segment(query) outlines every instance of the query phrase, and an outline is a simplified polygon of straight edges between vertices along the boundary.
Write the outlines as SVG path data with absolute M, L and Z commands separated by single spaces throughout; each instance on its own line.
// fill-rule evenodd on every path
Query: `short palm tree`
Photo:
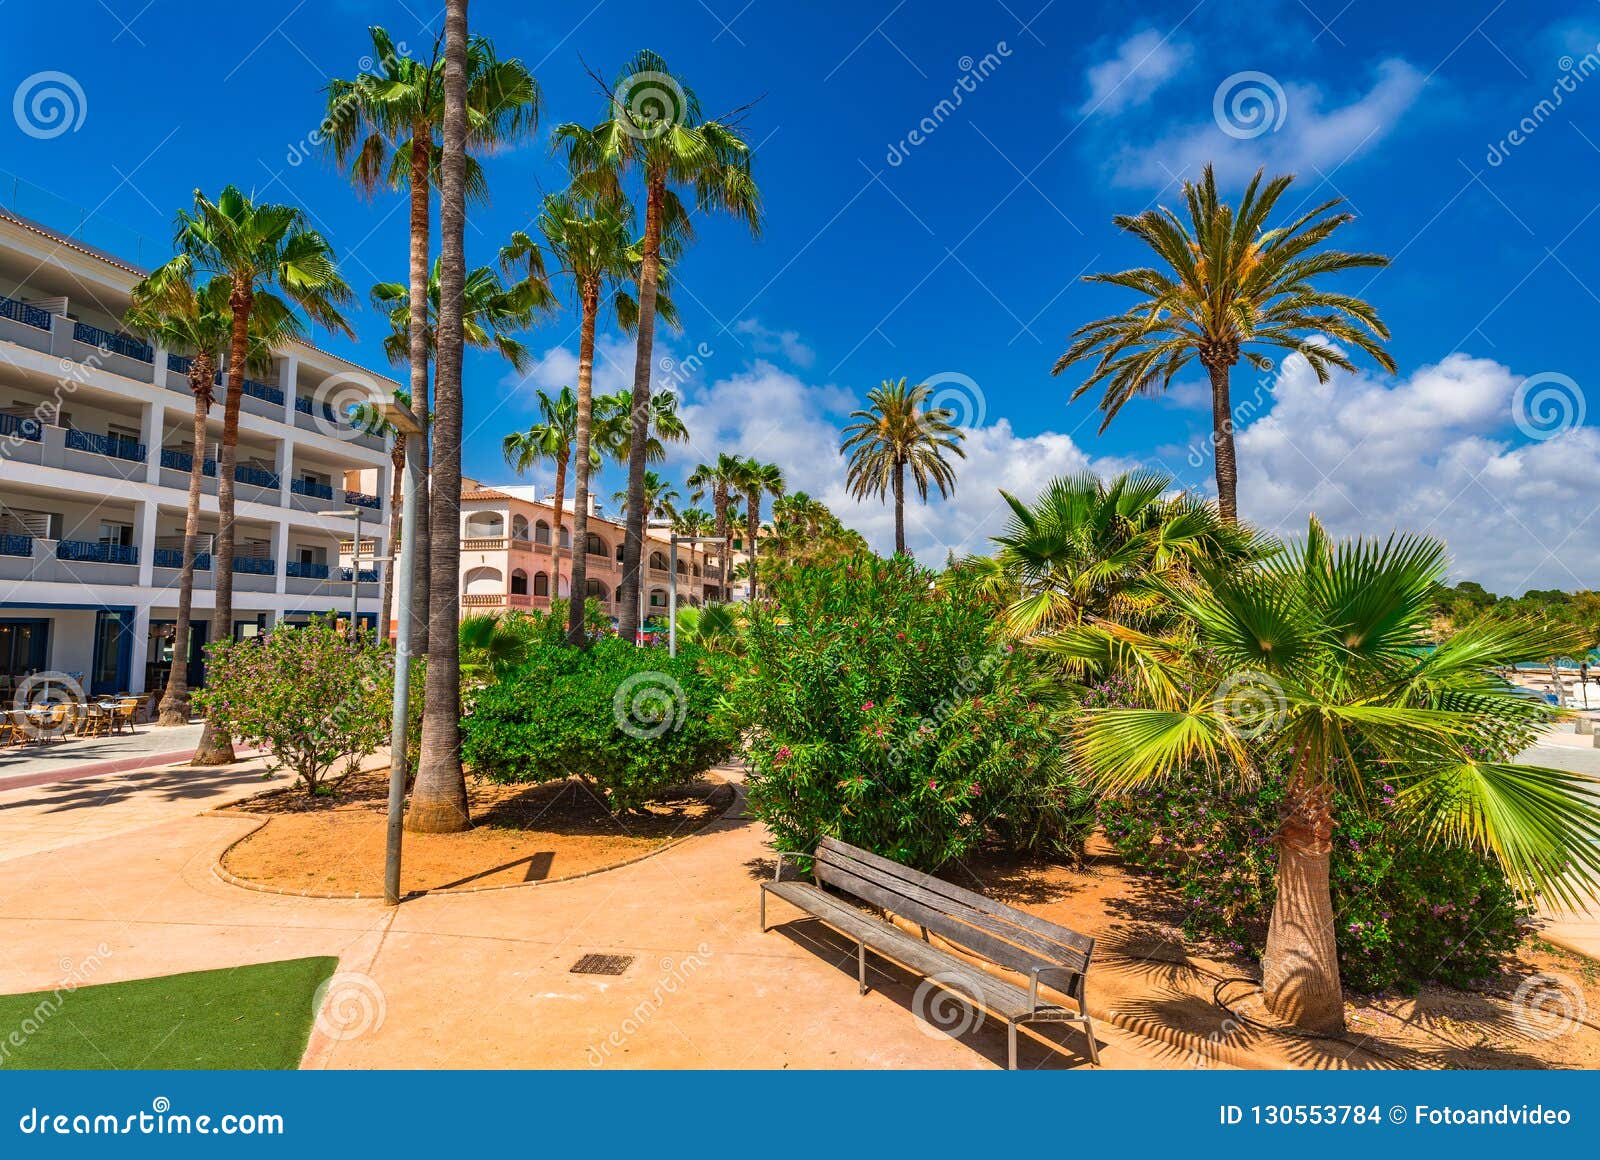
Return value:
M 741 484 L 743 463 L 739 457 L 726 453 L 720 453 L 714 461 L 697 465 L 687 478 L 691 502 L 698 503 L 709 497 L 711 501 L 716 536 L 721 542 L 718 565 L 722 572 L 720 587 L 725 595 L 731 582 L 732 498 Z
M 577 436 L 578 408 L 577 398 L 570 387 L 564 387 L 553 397 L 540 388 L 536 395 L 541 419 L 523 432 L 514 432 L 505 436 L 502 442 L 502 450 L 507 463 L 518 474 L 526 473 L 543 462 L 553 464 L 555 472 L 553 515 L 556 529 L 552 546 L 553 568 L 552 593 L 561 591 L 559 574 L 561 530 L 563 523 L 566 478 Z M 598 454 L 591 448 L 591 469 L 598 467 Z M 574 553 L 578 552 L 579 540 L 573 538 Z
M 694 538 L 714 536 L 715 518 L 712 513 L 697 507 L 676 510 L 673 517 L 675 533 L 681 536 Z
M 190 717 L 187 665 L 192 621 L 194 577 L 198 552 L 200 510 L 206 454 L 206 422 L 214 397 L 216 373 L 223 350 L 229 346 L 232 337 L 231 282 L 217 276 L 198 289 L 191 281 L 176 279 L 162 286 L 145 279 L 134 288 L 125 321 L 129 327 L 173 355 L 188 358 L 187 377 L 194 401 L 191 462 L 175 628 L 173 661 L 159 708 L 159 723 L 167 726 L 187 724 Z M 247 370 L 263 376 L 270 372 L 273 351 L 291 339 L 303 336 L 303 327 L 293 314 L 281 309 L 277 298 L 262 296 L 251 313 Z
M 1295 178 L 1281 175 L 1264 183 L 1259 170 L 1236 208 L 1221 202 L 1210 165 L 1199 183 L 1184 182 L 1188 222 L 1164 207 L 1114 219 L 1117 226 L 1149 245 L 1163 264 L 1085 278 L 1133 290 L 1145 299 L 1125 313 L 1087 323 L 1073 333 L 1071 345 L 1052 367 L 1057 376 L 1078 361 L 1095 360 L 1091 375 L 1073 391 L 1072 399 L 1100 387 L 1103 431 L 1132 397 L 1162 393 L 1195 358 L 1208 373 L 1211 388 L 1216 482 L 1223 519 L 1237 519 L 1237 481 L 1230 373 L 1241 357 L 1258 371 L 1271 371 L 1273 362 L 1259 347 L 1303 356 L 1322 383 L 1328 381 L 1331 368 L 1354 370 L 1353 362 L 1327 338 L 1358 347 L 1391 373 L 1396 364 L 1379 343 L 1390 335 L 1373 306 L 1356 296 L 1317 287 L 1325 275 L 1388 265 L 1386 256 L 1319 249 L 1334 231 L 1354 218 L 1349 212 L 1332 213 L 1342 199 L 1325 202 L 1284 226 L 1268 227 L 1268 218 Z
M 1223 522 L 1214 506 L 1185 493 L 1173 494 L 1173 476 L 1143 470 L 1104 480 L 1089 471 L 1053 479 L 1031 505 L 1001 491 L 1013 514 L 1002 534 L 993 538 L 1000 548 L 994 556 L 967 562 L 980 571 L 990 570 L 1008 587 L 1007 618 L 1011 632 L 1028 637 L 1103 618 L 1147 629 L 1160 624 L 1170 609 L 1163 592 L 1169 587 L 1191 583 L 1197 567 L 1236 567 L 1263 558 L 1273 546 L 1246 526 Z
M 676 520 L 677 514 L 675 503 L 681 499 L 680 493 L 670 482 L 653 471 L 646 470 L 644 492 L 647 519 Z M 627 491 L 619 491 L 613 495 L 613 501 L 624 515 L 627 511 Z
M 678 396 L 667 391 L 652 395 L 648 406 L 647 437 L 645 457 L 647 463 L 659 463 L 667 458 L 666 444 L 687 442 L 689 438 L 688 429 L 677 412 Z M 603 437 L 611 457 L 622 463 L 630 462 L 634 429 L 631 394 L 627 391 L 621 391 L 594 399 L 596 422 L 604 424 Z
M 568 123 L 557 128 L 556 139 L 566 150 L 568 166 L 576 184 L 588 191 L 620 199 L 623 183 L 632 172 L 639 175 L 644 191 L 644 234 L 640 245 L 637 283 L 639 312 L 631 406 L 632 424 L 628 482 L 630 506 L 624 549 L 620 627 L 623 639 L 632 639 L 637 629 L 640 553 L 643 542 L 643 486 L 650 407 L 656 301 L 664 241 L 673 237 L 686 243 L 691 237 L 689 212 L 674 187 L 692 188 L 697 211 L 728 213 L 758 234 L 761 214 L 759 192 L 751 174 L 751 150 L 737 124 L 705 119 L 694 91 L 674 77 L 662 57 L 646 49 L 624 65 L 601 122 L 592 127 Z
M 774 464 L 761 462 L 754 459 L 745 459 L 742 464 L 738 485 L 745 501 L 746 552 L 749 558 L 747 602 L 753 602 L 756 596 L 758 569 L 757 563 L 761 505 L 765 496 L 780 498 L 785 494 L 786 486 L 781 468 Z
M 348 165 L 352 183 L 369 196 L 384 188 L 407 188 L 409 197 L 409 318 L 415 320 L 405 343 L 410 369 L 410 393 L 418 423 L 426 426 L 432 415 L 429 374 L 432 345 L 427 337 L 430 239 L 432 185 L 442 181 L 442 137 L 446 100 L 444 38 L 437 38 L 427 56 L 411 56 L 380 26 L 369 27 L 374 68 L 351 79 L 335 79 L 327 86 L 326 148 L 339 164 Z M 481 169 L 469 152 L 491 152 L 535 133 L 543 99 L 538 83 L 519 59 L 500 60 L 490 40 L 477 36 L 464 42 L 461 61 L 466 136 L 459 150 L 463 196 L 485 199 L 487 188 Z M 425 653 L 430 602 L 429 505 L 423 502 L 416 514 L 418 548 L 413 588 L 414 646 Z M 420 450 L 423 478 L 430 476 L 431 448 L 426 440 Z
M 1566 630 L 1538 621 L 1477 619 L 1430 650 L 1432 591 L 1445 574 L 1445 547 L 1437 540 L 1415 536 L 1332 544 L 1314 520 L 1304 541 L 1255 566 L 1198 569 L 1199 584 L 1166 589 L 1182 624 L 1156 636 L 1105 621 L 1063 629 L 1048 642 L 1052 650 L 1122 673 L 1135 693 L 1136 706 L 1083 709 L 1072 734 L 1076 756 L 1104 788 L 1115 793 L 1198 768 L 1239 783 L 1252 782 L 1266 766 L 1286 771 L 1287 804 L 1277 839 L 1276 895 L 1262 965 L 1266 1002 L 1275 1016 L 1304 1029 L 1337 1033 L 1344 1022 L 1329 879 L 1335 791 L 1354 801 L 1371 800 L 1374 783 L 1388 782 L 1422 840 L 1470 845 L 1496 857 L 1525 896 L 1541 893 L 1570 902 L 1600 879 L 1600 806 L 1590 781 L 1570 772 L 1511 763 L 1552 715 L 1544 706 L 1513 694 L 1496 678 L 1495 669 L 1564 652 Z
M 963 433 L 949 422 L 955 416 L 949 410 L 930 406 L 930 389 L 924 384 L 908 387 L 905 377 L 893 383 L 886 381 L 868 393 L 868 408 L 853 412 L 840 449 L 847 459 L 847 487 L 855 498 L 881 498 L 893 493 L 896 554 L 907 554 L 904 520 L 905 482 L 908 469 L 921 501 L 926 503 L 930 486 L 936 487 L 943 497 L 954 492 L 954 471 L 945 455 L 966 458 L 961 445 Z
M 354 297 L 338 270 L 331 247 L 294 206 L 256 203 L 232 185 L 225 187 L 214 203 L 196 189 L 193 209 L 178 211 L 174 244 L 178 254 L 149 276 L 148 284 L 156 298 L 165 296 L 174 287 L 219 277 L 226 282 L 231 323 L 223 430 L 217 465 L 219 528 L 213 560 L 214 594 L 211 640 L 231 639 L 233 628 L 233 568 L 235 545 L 235 466 L 243 384 L 251 348 L 251 320 L 257 308 L 278 319 L 297 308 L 328 330 L 354 336 L 339 309 Z M 192 761 L 196 765 L 224 764 L 233 760 L 231 739 L 218 736 L 209 714 Z

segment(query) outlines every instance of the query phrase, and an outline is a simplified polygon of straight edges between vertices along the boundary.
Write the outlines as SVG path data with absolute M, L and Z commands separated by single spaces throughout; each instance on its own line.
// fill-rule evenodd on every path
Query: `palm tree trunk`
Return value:
M 896 463 L 894 467 L 893 482 L 895 549 L 897 555 L 903 555 L 907 553 L 904 525 L 904 475 L 905 467 L 903 463 Z
M 555 499 L 553 505 L 555 528 L 552 547 L 552 593 L 559 594 L 559 565 L 561 545 L 561 532 L 563 524 L 565 485 L 567 469 L 567 459 L 565 453 L 557 462 L 555 480 Z M 577 552 L 577 543 L 575 535 L 572 540 L 572 551 Z
M 190 715 L 187 669 L 190 643 L 194 582 L 203 478 L 206 421 L 212 397 L 214 363 L 204 353 L 197 353 L 190 366 L 190 383 L 194 398 L 193 432 L 192 436 L 193 450 L 186 510 L 178 605 L 174 632 L 173 661 L 159 709 L 159 724 L 165 726 L 187 725 Z
M 431 189 L 430 164 L 433 127 L 423 122 L 414 125 L 410 162 L 409 333 L 410 387 L 413 415 L 423 431 L 418 448 L 422 481 L 430 480 L 429 352 L 427 339 Z M 412 622 L 411 646 L 415 653 L 426 655 L 429 650 L 430 582 L 430 505 L 427 493 L 418 496 L 415 520 L 414 571 L 411 602 Z
M 596 322 L 598 311 L 599 282 L 595 281 L 581 287 L 582 309 L 576 409 L 576 428 L 574 525 L 568 619 L 568 640 L 574 647 L 585 647 L 589 644 L 584 615 L 586 605 L 588 516 L 591 464 L 592 418 L 592 385 Z M 559 593 L 559 583 L 552 588 L 552 593 Z M 556 547 L 559 548 L 559 530 L 556 536 Z
M 757 534 L 759 526 L 759 517 L 761 492 L 746 492 L 746 527 L 747 553 L 749 557 L 747 603 L 753 604 L 756 597 L 757 575 Z
M 383 569 L 380 594 L 380 611 L 379 640 L 388 640 L 394 618 L 392 605 L 395 594 L 395 567 L 400 558 L 399 543 L 402 517 L 404 464 L 407 435 L 396 430 L 391 451 L 392 471 L 388 544 L 390 563 Z
M 1286 812 L 1277 840 L 1276 894 L 1263 959 L 1263 986 L 1268 1009 L 1277 1017 L 1297 1027 L 1326 1034 L 1342 1033 L 1345 1025 L 1329 878 L 1333 824 L 1331 792 L 1326 785 L 1307 786 L 1298 777 L 1290 789 Z
M 232 325 L 222 439 L 217 464 L 219 527 L 213 558 L 214 605 L 209 636 L 212 642 L 233 639 L 233 566 L 235 551 L 235 478 L 239 418 L 248 351 L 249 316 L 253 305 L 253 290 L 248 284 L 235 283 L 231 295 Z M 191 763 L 197 767 L 231 763 L 235 758 L 231 738 L 217 734 L 213 716 L 208 713 Z M 196 456 L 203 456 L 203 447 L 196 447 Z
M 649 430 L 651 383 L 664 180 L 653 175 L 647 181 L 646 225 L 640 266 L 636 360 L 631 399 L 631 434 L 623 570 L 620 597 L 622 604 L 619 618 L 621 635 L 631 643 L 637 640 L 644 533 L 647 516 L 644 500 L 644 478 Z
M 441 289 L 437 336 L 437 370 L 431 498 L 431 527 L 444 533 L 430 549 L 430 624 L 421 754 L 405 827 L 413 832 L 448 833 L 469 830 L 471 823 L 460 753 L 459 585 L 462 393 L 466 113 L 466 0 L 448 0 L 446 11 L 445 104 L 443 131 L 441 214 Z
M 717 485 L 713 493 L 714 516 L 716 527 L 716 534 L 721 542 L 720 549 L 721 558 L 719 562 L 722 572 L 719 582 L 719 600 L 726 603 L 729 599 L 732 579 L 731 544 L 731 530 L 728 515 L 728 498 L 725 486 Z
M 1215 456 L 1215 472 L 1218 491 L 1219 512 L 1224 521 L 1237 522 L 1237 473 L 1230 391 L 1231 368 L 1226 365 L 1208 367 L 1211 383 L 1213 400 L 1213 437 Z

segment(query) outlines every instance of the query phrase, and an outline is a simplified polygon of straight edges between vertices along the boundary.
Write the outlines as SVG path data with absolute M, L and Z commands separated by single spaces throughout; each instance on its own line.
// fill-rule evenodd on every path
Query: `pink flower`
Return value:
M 861 706 L 862 711 L 871 711 L 875 706 L 874 702 L 869 700 Z

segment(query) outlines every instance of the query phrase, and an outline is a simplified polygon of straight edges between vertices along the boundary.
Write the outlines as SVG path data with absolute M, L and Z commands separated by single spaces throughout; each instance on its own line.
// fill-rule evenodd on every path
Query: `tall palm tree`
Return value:
M 231 282 L 217 276 L 198 289 L 192 281 L 178 278 L 163 286 L 146 279 L 135 286 L 125 321 L 133 332 L 143 335 L 172 355 L 189 358 L 186 376 L 193 396 L 192 451 L 174 639 L 174 658 L 159 708 L 159 723 L 168 726 L 187 724 L 190 718 L 187 666 L 192 619 L 194 580 L 198 551 L 200 510 L 205 462 L 206 428 L 219 361 L 232 336 Z M 274 349 L 305 333 L 300 321 L 273 297 L 261 296 L 251 313 L 246 370 L 262 376 L 269 373 Z
M 555 310 L 556 301 L 541 267 L 525 268 L 516 281 L 507 286 L 492 267 L 478 267 L 469 272 L 463 284 L 462 318 L 464 343 L 472 348 L 496 351 L 521 373 L 531 368 L 534 361 L 525 344 L 513 336 L 531 325 L 537 315 Z M 382 343 L 386 354 L 395 366 L 408 363 L 411 309 L 408 285 L 396 282 L 375 283 L 369 295 L 374 306 L 387 316 L 391 330 Z M 424 349 L 430 363 L 437 358 L 436 330 L 441 293 L 440 264 L 436 258 L 431 271 L 426 294 L 428 313 L 423 330 Z
M 646 444 L 645 459 L 647 463 L 659 463 L 667 458 L 666 444 L 688 442 L 689 431 L 677 413 L 678 397 L 668 391 L 652 395 L 647 407 Z M 596 421 L 604 424 L 603 436 L 612 457 L 623 463 L 631 462 L 634 429 L 632 399 L 629 391 L 621 391 L 594 399 Z
M 627 175 L 637 172 L 644 188 L 644 234 L 640 247 L 637 285 L 639 310 L 632 401 L 632 432 L 628 484 L 630 514 L 627 519 L 622 580 L 620 629 L 624 639 L 632 639 L 638 627 L 639 574 L 645 518 L 642 491 L 644 478 L 658 284 L 664 239 L 675 237 L 686 242 L 692 237 L 688 209 L 679 199 L 675 186 L 691 187 L 698 211 L 730 213 L 758 235 L 760 226 L 760 195 L 751 173 L 751 151 L 737 123 L 704 119 L 695 93 L 672 75 L 664 59 L 645 49 L 623 68 L 602 122 L 592 128 L 569 123 L 557 128 L 556 139 L 566 147 L 569 170 L 581 187 L 618 194 Z
M 1078 360 L 1094 359 L 1093 372 L 1071 395 L 1074 400 L 1097 386 L 1101 388 L 1102 432 L 1132 397 L 1164 393 L 1176 375 L 1197 358 L 1208 374 L 1211 388 L 1216 484 L 1223 519 L 1237 519 L 1237 475 L 1230 373 L 1241 357 L 1259 372 L 1272 370 L 1273 361 L 1256 347 L 1302 355 L 1322 383 L 1328 381 L 1331 368 L 1354 370 L 1352 360 L 1324 337 L 1354 345 L 1392 373 L 1396 364 L 1379 343 L 1390 335 L 1373 306 L 1358 297 L 1316 287 L 1323 275 L 1388 265 L 1387 256 L 1318 249 L 1337 228 L 1354 219 L 1349 212 L 1332 213 L 1343 199 L 1330 199 L 1284 226 L 1268 228 L 1268 218 L 1295 178 L 1281 175 L 1262 184 L 1263 170 L 1256 173 L 1236 209 L 1221 202 L 1210 165 L 1199 183 L 1184 182 L 1188 223 L 1166 207 L 1114 218 L 1116 226 L 1145 242 L 1165 265 L 1085 277 L 1136 291 L 1145 300 L 1122 314 L 1087 323 L 1073 333 L 1071 345 L 1052 367 L 1057 376 Z
M 678 514 L 675 505 L 681 498 L 680 494 L 670 482 L 653 471 L 647 471 L 645 476 L 644 499 L 648 519 L 676 520 Z M 613 495 L 613 500 L 625 515 L 627 510 L 627 491 L 619 491 Z
M 553 514 L 556 530 L 552 547 L 553 574 L 552 592 L 559 593 L 560 534 L 563 523 L 566 478 L 576 440 L 579 411 L 577 398 L 570 387 L 562 387 L 554 398 L 541 389 L 536 392 L 541 419 L 525 431 L 509 433 L 502 441 L 502 450 L 507 463 L 518 474 L 526 473 L 543 462 L 553 464 L 555 471 Z M 597 450 L 590 447 L 590 471 L 600 466 Z M 579 543 L 574 537 L 573 552 L 579 552 Z
M 907 554 L 904 526 L 905 477 L 908 468 L 920 499 L 926 504 L 930 484 L 946 497 L 954 492 L 954 470 L 944 456 L 948 453 L 964 459 L 963 433 L 949 422 L 954 416 L 950 410 L 930 406 L 930 388 L 922 383 L 909 388 L 905 377 L 895 382 L 885 382 L 868 392 L 868 408 L 852 412 L 840 450 L 848 458 L 847 485 L 854 498 L 881 498 L 893 493 L 896 554 Z
M 761 507 L 763 496 L 782 497 L 787 487 L 780 467 L 774 464 L 760 462 L 754 459 L 745 459 L 742 465 L 738 484 L 745 500 L 746 551 L 749 559 L 747 601 L 753 603 L 756 597 L 758 544 Z
M 1240 567 L 1268 556 L 1275 546 L 1244 525 L 1223 521 L 1214 506 L 1185 493 L 1173 494 L 1173 476 L 1144 470 L 1106 480 L 1088 471 L 1053 479 L 1031 505 L 1001 491 L 1013 514 L 1002 534 L 993 538 L 1000 548 L 996 555 L 963 561 L 966 571 L 990 572 L 1008 586 L 1007 618 L 1010 631 L 1028 637 L 1103 617 L 1147 630 L 1165 623 L 1172 610 L 1163 593 L 1170 587 L 1192 583 L 1199 567 Z
M 1373 782 L 1389 782 L 1420 840 L 1469 845 L 1495 856 L 1525 896 L 1541 893 L 1570 903 L 1600 880 L 1600 805 L 1588 780 L 1569 772 L 1510 763 L 1553 715 L 1542 705 L 1510 694 L 1495 669 L 1564 652 L 1566 630 L 1542 622 L 1488 618 L 1471 622 L 1431 650 L 1432 590 L 1445 574 L 1444 544 L 1421 536 L 1332 544 L 1314 520 L 1304 541 L 1258 565 L 1236 569 L 1201 568 L 1198 586 L 1167 588 L 1182 624 L 1156 636 L 1108 622 L 1069 627 L 1048 639 L 1051 650 L 1123 673 L 1135 693 L 1135 707 L 1084 708 L 1072 734 L 1077 757 L 1105 789 L 1116 792 L 1199 767 L 1239 783 L 1254 782 L 1265 765 L 1287 772 L 1286 808 L 1277 838 L 1276 895 L 1262 965 L 1266 1002 L 1274 1015 L 1306 1029 L 1337 1033 L 1344 1025 L 1329 877 L 1336 790 L 1356 801 L 1371 801 Z
M 352 80 L 336 79 L 327 86 L 327 148 L 340 164 L 348 164 L 353 183 L 369 196 L 382 187 L 409 189 L 409 317 L 414 320 L 409 336 L 410 392 L 417 421 L 426 432 L 430 414 L 429 371 L 430 347 L 426 337 L 431 215 L 431 182 L 438 180 L 441 164 L 439 136 L 445 114 L 446 62 L 437 39 L 427 57 L 412 57 L 397 47 L 383 27 L 369 27 L 375 71 L 362 73 Z M 466 150 L 489 151 L 535 133 L 542 100 L 538 83 L 519 60 L 499 60 L 491 42 L 478 36 L 465 44 L 464 81 L 467 106 Z M 415 618 L 414 647 L 427 652 L 430 598 L 429 505 L 420 504 L 416 517 L 418 539 L 412 610 Z M 465 156 L 463 178 L 466 196 L 483 198 L 487 185 L 473 157 Z M 430 471 L 430 447 L 424 439 L 420 462 L 425 479 Z
M 205 276 L 226 280 L 231 321 L 223 431 L 217 466 L 219 527 L 213 559 L 214 593 L 211 640 L 230 639 L 233 631 L 233 566 L 235 546 L 235 466 L 243 383 L 251 349 L 251 320 L 257 308 L 278 319 L 296 307 L 327 330 L 354 336 L 339 309 L 354 297 L 337 268 L 331 247 L 294 206 L 267 203 L 257 204 L 232 185 L 225 187 L 214 203 L 196 189 L 193 209 L 178 211 L 175 238 L 176 255 L 148 277 L 149 285 L 158 298 L 184 282 L 192 284 Z M 192 761 L 196 765 L 224 764 L 233 760 L 231 739 L 218 735 L 209 714 Z
M 690 500 L 696 504 L 709 497 L 712 503 L 716 536 L 721 542 L 719 566 L 722 570 L 722 581 L 720 586 L 725 597 L 732 580 L 731 543 L 732 497 L 742 481 L 742 459 L 727 453 L 720 453 L 712 463 L 701 463 L 691 472 L 686 481 L 691 490 Z
M 630 208 L 619 198 L 586 199 L 566 194 L 546 196 L 536 226 L 552 258 L 555 271 L 570 278 L 580 313 L 578 380 L 574 433 L 575 477 L 573 553 L 571 568 L 568 639 L 576 647 L 586 647 L 590 641 L 584 619 L 591 470 L 599 461 L 594 438 L 594 403 L 592 391 L 596 325 L 604 292 L 628 278 L 634 261 Z M 527 234 L 517 234 L 505 258 L 531 260 L 540 250 Z

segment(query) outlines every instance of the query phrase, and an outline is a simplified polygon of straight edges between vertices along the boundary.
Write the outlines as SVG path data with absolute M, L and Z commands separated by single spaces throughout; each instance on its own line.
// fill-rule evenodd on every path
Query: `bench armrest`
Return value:
M 1069 995 L 1072 982 L 1080 973 L 1077 969 L 1065 966 L 1042 966 L 1032 968 L 1030 975 L 1029 998 L 1031 1010 L 1037 1011 L 1039 1003 L 1038 991 L 1041 981 L 1049 983 L 1051 978 L 1059 976 L 1065 985 L 1058 985 L 1058 989 Z
M 777 861 L 773 881 L 776 882 L 781 880 L 782 873 L 785 858 L 796 859 L 814 857 L 814 855 L 801 852 L 776 851 Z

